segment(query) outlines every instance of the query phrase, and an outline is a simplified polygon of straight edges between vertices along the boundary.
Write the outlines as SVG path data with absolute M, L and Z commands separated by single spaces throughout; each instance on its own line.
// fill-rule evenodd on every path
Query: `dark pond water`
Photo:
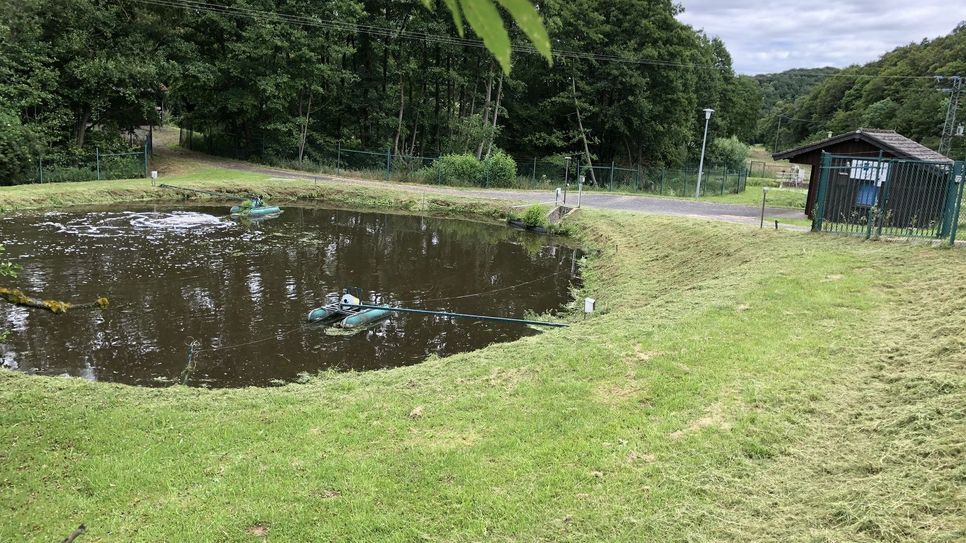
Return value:
M 81 309 L 60 315 L 0 303 L 0 324 L 13 333 L 0 350 L 2 365 L 22 371 L 155 386 L 174 383 L 218 387 L 274 384 L 330 368 L 363 370 L 414 364 L 433 354 L 444 356 L 538 333 L 527 326 L 400 314 L 352 336 L 328 326 L 303 324 L 308 311 L 333 299 L 344 286 L 360 286 L 371 300 L 418 308 L 513 317 L 559 309 L 568 300 L 577 252 L 550 239 L 494 225 L 399 215 L 291 207 L 280 217 L 256 224 L 232 222 L 225 217 L 226 207 L 151 207 L 132 210 L 102 209 L 13 216 L 0 219 L 0 238 L 12 260 L 24 265 L 19 278 L 5 283 L 51 298 L 83 303 L 105 295 L 112 301 L 107 311 Z M 188 350 L 193 339 L 200 348 L 188 365 Z

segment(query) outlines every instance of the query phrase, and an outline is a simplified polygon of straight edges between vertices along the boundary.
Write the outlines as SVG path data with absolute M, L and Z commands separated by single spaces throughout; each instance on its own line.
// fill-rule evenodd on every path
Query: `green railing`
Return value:
M 951 161 L 933 162 L 823 154 L 812 227 L 813 231 L 832 232 L 871 238 L 892 237 L 947 240 L 954 244 L 957 233 L 963 192 L 964 163 Z

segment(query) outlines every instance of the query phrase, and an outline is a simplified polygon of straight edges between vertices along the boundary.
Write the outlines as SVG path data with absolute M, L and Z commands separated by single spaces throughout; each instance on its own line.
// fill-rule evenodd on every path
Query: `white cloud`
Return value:
M 819 4 L 792 0 L 680 0 L 686 11 L 677 17 L 683 22 L 722 39 L 731 52 L 736 72 L 749 74 L 775 72 L 798 67 L 845 66 L 872 61 L 895 47 L 947 34 L 961 21 L 966 20 L 966 2 L 958 0 L 916 0 L 914 4 L 908 0 L 844 0 Z

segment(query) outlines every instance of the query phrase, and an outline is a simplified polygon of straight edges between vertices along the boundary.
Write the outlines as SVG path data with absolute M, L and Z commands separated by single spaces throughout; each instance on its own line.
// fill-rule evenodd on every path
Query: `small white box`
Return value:
M 584 307 L 585 313 L 593 313 L 595 309 L 596 300 L 588 297 L 589 298 L 585 298 L 585 303 Z

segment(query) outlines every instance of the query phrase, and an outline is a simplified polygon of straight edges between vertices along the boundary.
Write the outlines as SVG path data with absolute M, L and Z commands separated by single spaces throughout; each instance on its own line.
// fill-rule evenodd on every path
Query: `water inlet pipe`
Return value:
M 363 309 L 368 309 L 383 310 L 400 313 L 408 313 L 426 315 L 494 321 L 552 327 L 568 327 L 568 324 L 560 323 L 501 317 L 458 313 L 442 311 L 426 310 L 404 308 L 362 304 L 341 304 L 342 306 Z

